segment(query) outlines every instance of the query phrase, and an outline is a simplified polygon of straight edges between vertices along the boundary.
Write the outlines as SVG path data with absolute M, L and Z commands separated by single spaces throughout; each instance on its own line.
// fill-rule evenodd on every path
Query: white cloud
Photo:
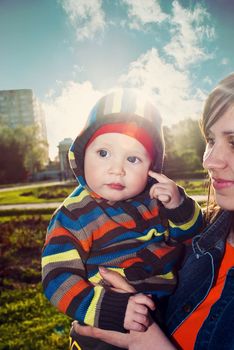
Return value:
M 128 16 L 130 20 L 129 24 L 130 28 L 141 29 L 145 24 L 154 23 L 160 23 L 165 20 L 167 16 L 161 9 L 159 4 L 157 0 L 122 0 L 122 2 L 126 4 L 129 8 L 128 12 Z
M 204 94 L 199 90 L 194 90 L 193 85 L 190 80 L 189 75 L 187 71 L 182 72 L 175 68 L 173 64 L 168 63 L 161 57 L 159 55 L 157 49 L 152 49 L 139 57 L 136 61 L 131 63 L 127 74 L 121 76 L 119 80 L 120 85 L 131 86 L 141 88 L 150 95 L 153 92 L 155 100 L 162 115 L 165 124 L 171 124 L 188 117 L 199 117 L 201 112 L 201 105 L 205 98 Z
M 47 100 L 43 103 L 43 107 L 46 117 L 47 131 L 50 148 L 50 157 L 53 159 L 57 154 L 57 147 L 60 141 L 67 137 L 74 138 L 77 136 L 84 126 L 86 119 L 91 109 L 97 100 L 102 94 L 101 92 L 94 89 L 91 83 L 87 81 L 81 84 L 70 81 L 59 85 L 61 91 L 58 96 L 55 93 L 47 95 Z
M 85 39 L 89 39 L 94 37 L 97 32 L 102 32 L 105 28 L 106 25 L 105 20 L 105 15 L 102 9 L 102 0 L 94 0 L 96 1 L 90 0 L 60 0 L 62 6 L 69 17 L 69 19 L 76 31 L 76 36 L 78 41 L 81 41 Z
M 221 61 L 222 66 L 223 65 L 225 65 L 229 64 L 229 60 L 227 58 L 223 58 Z
M 210 53 L 209 55 L 202 46 L 202 41 L 205 37 L 210 40 L 215 36 L 214 28 L 204 23 L 210 17 L 205 8 L 198 4 L 193 11 L 184 8 L 180 5 L 178 1 L 173 1 L 172 16 L 170 21 L 172 37 L 170 42 L 165 46 L 164 50 L 166 54 L 173 57 L 179 68 L 183 68 L 189 65 L 199 61 L 208 59 L 212 57 Z
M 210 77 L 208 76 L 206 76 L 203 80 L 203 82 L 209 84 L 207 85 L 212 85 L 212 81 Z

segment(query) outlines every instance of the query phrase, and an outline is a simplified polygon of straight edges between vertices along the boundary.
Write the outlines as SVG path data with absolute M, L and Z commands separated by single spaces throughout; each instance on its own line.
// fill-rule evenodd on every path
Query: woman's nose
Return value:
M 221 169 L 225 168 L 227 164 L 226 160 L 226 156 L 224 150 L 222 150 L 222 147 L 219 147 L 215 145 L 212 148 L 208 149 L 205 150 L 203 157 L 203 167 L 208 170 L 213 169 Z

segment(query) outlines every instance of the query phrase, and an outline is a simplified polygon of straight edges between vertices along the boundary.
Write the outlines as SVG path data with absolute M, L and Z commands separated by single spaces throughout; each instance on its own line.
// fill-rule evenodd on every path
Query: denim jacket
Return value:
M 166 323 L 170 335 L 174 332 L 188 316 L 192 313 L 208 294 L 212 286 L 222 259 L 224 253 L 226 238 L 230 228 L 232 212 L 223 211 L 219 216 L 201 235 L 194 237 L 192 246 L 187 258 L 182 268 L 179 273 L 179 285 L 175 292 L 170 298 L 166 313 Z M 197 336 L 194 350 L 234 350 L 234 265 L 229 271 L 225 283 L 225 285 L 220 298 L 212 307 L 208 317 L 203 324 Z

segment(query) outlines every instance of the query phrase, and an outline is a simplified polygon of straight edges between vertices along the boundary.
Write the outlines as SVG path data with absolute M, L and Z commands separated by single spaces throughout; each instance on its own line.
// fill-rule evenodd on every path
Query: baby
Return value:
M 194 234 L 198 232 L 203 222 L 199 206 L 180 188 L 171 180 L 161 173 L 164 154 L 164 144 L 160 116 L 155 106 L 138 91 L 130 89 L 126 89 L 113 92 L 101 98 L 92 109 L 85 128 L 73 143 L 69 153 L 70 163 L 78 182 L 78 187 L 64 202 L 52 217 L 48 230 L 42 260 L 43 287 L 46 296 L 58 309 L 81 323 L 105 329 L 118 331 L 135 330 L 143 330 L 148 327 L 148 309 L 154 310 L 153 301 L 171 293 L 176 285 L 175 267 L 181 256 L 184 242 L 188 242 Z M 99 265 L 117 271 L 124 276 L 137 292 L 133 294 L 129 293 L 118 293 L 109 286 L 102 283 Z M 98 349 L 98 340 L 77 336 L 71 340 L 71 349 Z M 102 343 L 99 349 L 108 349 L 109 345 Z

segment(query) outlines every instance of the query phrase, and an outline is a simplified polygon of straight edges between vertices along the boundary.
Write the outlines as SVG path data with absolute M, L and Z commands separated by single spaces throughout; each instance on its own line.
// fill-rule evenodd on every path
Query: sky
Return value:
M 58 143 L 66 137 L 74 138 L 81 131 L 90 110 L 99 97 L 117 87 L 137 87 L 152 95 L 166 125 L 170 126 L 186 118 L 199 118 L 205 98 L 218 81 L 234 71 L 234 1 L 229 0 L 91 0 L 0 0 L 0 90 L 19 89 L 32 89 L 42 104 L 45 114 L 51 160 L 56 156 Z

